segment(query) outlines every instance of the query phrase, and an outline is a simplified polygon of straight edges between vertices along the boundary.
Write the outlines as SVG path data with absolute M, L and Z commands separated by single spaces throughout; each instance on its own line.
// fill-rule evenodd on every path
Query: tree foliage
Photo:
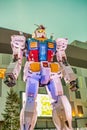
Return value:
M 20 111 L 19 113 L 20 102 L 19 98 L 16 92 L 14 92 L 14 91 L 11 87 L 10 90 L 7 94 L 6 102 L 5 106 L 4 113 L 2 113 L 4 119 L 4 123 L 3 128 L 2 130 L 18 130 L 19 128 L 19 119 Z

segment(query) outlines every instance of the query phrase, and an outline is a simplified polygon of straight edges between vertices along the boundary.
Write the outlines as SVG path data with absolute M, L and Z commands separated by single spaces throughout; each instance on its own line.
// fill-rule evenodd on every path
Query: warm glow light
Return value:
M 72 111 L 72 116 L 75 117 L 76 116 L 75 111 Z
M 49 117 L 47 116 L 52 116 L 52 109 L 49 97 L 47 94 L 38 94 L 37 99 L 37 115 L 40 116 L 46 116 Z M 23 93 L 22 98 L 23 99 L 22 102 L 22 104 L 25 100 L 25 93 Z
M 45 94 L 38 94 L 37 99 L 37 106 L 38 116 L 52 116 L 52 109 L 50 101 L 49 96 Z
M 2 78 L 2 80 L 5 76 L 6 69 L 4 68 L 0 68 L 0 78 Z
M 78 114 L 79 117 L 83 117 L 83 114 Z

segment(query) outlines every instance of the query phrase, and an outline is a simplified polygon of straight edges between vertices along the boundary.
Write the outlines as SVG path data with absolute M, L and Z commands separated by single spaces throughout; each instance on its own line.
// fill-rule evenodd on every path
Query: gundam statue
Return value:
M 71 106 L 67 98 L 64 94 L 63 92 L 63 88 L 61 80 L 63 78 L 67 84 L 68 84 L 72 87 L 70 87 L 71 91 L 73 91 L 77 90 L 76 77 L 71 68 L 71 67 L 67 61 L 67 59 L 65 51 L 67 47 L 68 39 L 64 38 L 59 38 L 55 40 L 54 41 L 52 37 L 48 39 L 47 40 L 45 29 L 46 28 L 42 25 L 36 25 L 38 26 L 34 32 L 32 36 L 32 38 L 26 39 L 22 34 L 18 35 L 12 35 L 11 38 L 11 46 L 13 53 L 13 60 L 8 67 L 6 73 L 5 81 L 4 81 L 7 86 L 12 87 L 16 84 L 17 79 L 21 69 L 23 56 L 26 56 L 27 61 L 26 61 L 24 69 L 24 74 L 23 79 L 26 83 L 26 91 L 25 89 L 26 95 L 26 100 L 21 111 L 20 116 L 20 130 L 33 130 L 35 126 L 37 119 L 37 112 L 36 107 L 37 109 L 37 103 L 36 101 L 39 87 L 45 86 L 52 103 L 52 113 L 53 121 L 57 130 L 73 130 L 72 125 L 72 115 Z M 53 62 L 53 58 L 55 54 L 58 62 Z

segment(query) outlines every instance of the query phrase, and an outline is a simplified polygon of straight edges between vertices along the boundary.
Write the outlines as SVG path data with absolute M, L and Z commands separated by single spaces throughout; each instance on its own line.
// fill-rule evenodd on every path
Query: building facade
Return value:
M 66 94 L 71 104 L 72 108 L 73 123 L 73 127 L 85 127 L 85 124 L 87 124 L 87 69 L 76 67 L 72 66 L 73 70 L 76 74 L 78 78 L 77 81 L 77 83 L 79 87 L 78 91 L 74 92 L 71 92 L 69 88 L 69 87 L 66 86 L 64 82 L 63 81 L 63 85 L 65 96 Z M 5 104 L 7 93 L 9 90 L 9 89 L 4 83 L 4 79 L 1 79 L 0 77 L 0 107 L 1 105 L 0 110 L 0 125 L 2 124 L 3 120 L 3 118 L 2 113 L 4 112 Z M 15 87 L 14 85 L 14 89 L 18 94 L 21 100 L 20 109 L 22 106 L 22 94 L 25 90 L 25 83 L 23 81 L 23 70 L 25 61 L 25 57 L 23 60 L 23 64 L 22 67 L 21 72 L 17 81 L 17 83 Z M 48 128 L 50 129 L 55 128 L 52 120 L 52 117 L 50 116 L 44 117 L 46 116 L 41 117 L 39 116 L 37 121 L 36 128 L 41 128 L 39 129 L 43 128 L 46 129 L 44 128 Z M 10 62 L 11 62 L 12 58 L 13 57 L 9 54 L 0 54 L 0 68 L 2 68 L 6 69 Z M 44 88 L 40 88 L 39 91 L 40 94 L 47 94 L 45 88 L 44 86 Z

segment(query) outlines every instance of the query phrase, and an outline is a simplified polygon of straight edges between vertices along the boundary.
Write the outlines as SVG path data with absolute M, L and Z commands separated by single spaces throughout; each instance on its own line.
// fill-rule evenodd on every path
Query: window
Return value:
M 76 83 L 79 88 L 79 82 L 77 77 L 76 82 Z
M 0 68 L 0 77 L 2 80 L 5 76 L 6 69 L 4 68 Z
M 78 87 L 83 88 L 83 84 L 84 80 L 83 82 L 83 78 L 84 77 L 80 76 L 78 78 Z
M 62 81 L 62 85 L 65 86 L 66 86 L 66 84 L 64 78 L 62 78 L 61 81 Z
M 77 72 L 76 68 L 72 68 L 75 74 L 76 73 L 77 75 Z
M 2 90 L 2 79 L 0 79 L 0 96 L 1 98 Z
M 10 61 L 11 63 L 11 59 L 10 55 L 3 54 L 2 57 L 2 64 L 9 65 Z
M 83 115 L 83 107 L 81 105 L 77 105 L 77 109 L 79 117 L 81 115 Z
M 72 101 L 70 102 L 72 109 L 72 116 L 74 117 L 76 115 L 74 102 Z
M 78 99 L 81 99 L 81 96 L 80 91 L 76 91 L 75 93 L 75 97 Z
M 86 87 L 87 89 L 87 77 L 85 77 L 85 81 Z

